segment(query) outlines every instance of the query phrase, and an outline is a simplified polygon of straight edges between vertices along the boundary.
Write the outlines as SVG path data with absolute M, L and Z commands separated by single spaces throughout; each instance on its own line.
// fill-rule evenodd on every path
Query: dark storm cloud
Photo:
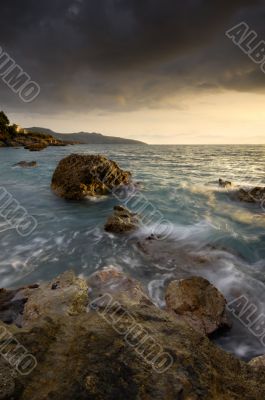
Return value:
M 238 22 L 245 21 L 259 34 L 261 39 L 265 39 L 264 20 L 265 13 L 264 2 L 256 0 L 181 0 L 47 0 L 40 2 L 33 0 L 10 0 L 1 6 L 0 44 L 41 86 L 41 96 L 30 106 L 37 110 L 84 109 L 99 108 L 108 110 L 115 109 L 132 109 L 144 107 L 160 107 L 162 97 L 176 93 L 180 90 L 216 90 L 224 88 L 253 91 L 261 91 L 264 87 L 265 75 L 225 36 L 224 32 Z M 22 107 L 13 93 L 0 82 L 1 97 L 0 103 Z

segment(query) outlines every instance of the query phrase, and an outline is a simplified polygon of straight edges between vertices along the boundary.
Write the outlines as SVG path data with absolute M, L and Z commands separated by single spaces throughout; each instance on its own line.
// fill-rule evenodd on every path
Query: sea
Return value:
M 228 305 L 235 304 L 241 299 L 262 319 L 265 303 L 265 205 L 243 203 L 235 200 L 233 193 L 236 187 L 265 186 L 264 164 L 265 146 L 151 145 L 77 145 L 64 147 L 49 147 L 43 151 L 35 153 L 19 148 L 0 148 L 0 192 L 6 191 L 37 223 L 31 235 L 23 236 L 1 211 L 0 198 L 0 288 L 14 288 L 38 282 L 51 280 L 67 270 L 74 270 L 77 275 L 85 277 L 107 266 L 114 266 L 142 282 L 155 303 L 161 307 L 165 306 L 164 298 L 166 285 L 172 280 L 201 275 L 215 285 L 227 299 Z M 122 199 L 112 195 L 80 201 L 67 201 L 58 197 L 51 191 L 50 184 L 53 173 L 59 161 L 71 153 L 88 154 L 102 154 L 115 161 L 124 169 L 131 171 L 142 202 L 152 206 L 163 219 L 144 223 L 139 230 L 129 235 L 118 236 L 104 232 L 104 224 L 117 204 L 125 205 L 126 197 Z M 249 313 L 240 317 L 228 311 L 233 325 L 231 330 L 223 332 L 212 339 L 225 350 L 245 360 L 265 353 L 265 347 L 258 335 L 250 329 Z M 160 231 L 160 225 L 170 223 L 171 228 L 169 234 L 161 239 L 157 251 L 153 248 L 150 254 L 145 254 L 139 244 L 147 237 Z M 22 161 L 37 161 L 37 168 L 21 168 L 13 165 Z M 219 178 L 233 182 L 234 188 L 219 188 L 218 183 Z M 136 208 L 139 202 L 132 202 Z

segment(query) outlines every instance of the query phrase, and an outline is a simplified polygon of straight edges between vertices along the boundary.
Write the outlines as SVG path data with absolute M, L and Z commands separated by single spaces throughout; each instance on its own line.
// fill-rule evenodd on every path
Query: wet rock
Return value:
M 112 233 L 122 233 L 131 232 L 139 228 L 140 221 L 138 216 L 125 207 L 121 206 L 115 206 L 114 209 L 114 214 L 108 218 L 108 219 L 105 225 L 105 231 Z
M 249 363 L 249 365 L 255 368 L 255 369 L 259 369 L 261 368 L 265 370 L 265 355 L 261 356 L 260 356 L 252 359 Z
M 56 282 L 52 284 L 51 289 L 54 290 L 58 289 L 59 288 L 59 284 L 60 283 Z
M 254 187 L 254 188 L 247 190 L 246 190 L 242 188 L 236 193 L 236 197 L 241 201 L 249 203 L 261 203 L 263 204 L 265 200 L 265 187 Z
M 219 179 L 219 186 L 223 188 L 227 188 L 232 186 L 232 182 L 228 181 L 224 181 L 223 179 Z
M 29 143 L 31 144 L 27 144 L 24 148 L 31 151 L 39 151 L 43 150 L 48 147 L 48 144 L 46 143 Z
M 35 325 L 47 316 L 52 317 L 58 317 L 64 315 L 74 315 L 78 314 L 86 309 L 88 300 L 88 287 L 85 280 L 77 278 L 72 271 L 67 271 L 50 283 L 41 285 L 34 290 L 30 289 L 24 289 L 17 294 L 15 299 L 26 298 L 27 301 L 24 307 L 22 322 L 22 326 L 28 326 Z
M 129 185 L 131 178 L 131 173 L 123 170 L 113 161 L 109 160 L 105 157 L 100 155 L 83 155 L 73 154 L 60 161 L 53 175 L 51 185 L 52 189 L 57 195 L 66 199 L 81 200 L 88 196 L 96 196 L 109 194 L 111 190 L 122 185 Z
M 114 297 L 116 301 L 132 305 L 139 304 L 153 304 L 150 298 L 143 287 L 140 282 L 128 276 L 121 271 L 117 268 L 112 266 L 108 266 L 90 276 L 88 280 L 88 284 L 90 289 L 90 297 L 95 298 L 99 298 L 101 294 L 107 293 Z
M 147 400 L 200 400 L 264 399 L 265 393 L 265 372 L 254 369 L 221 350 L 182 320 L 178 320 L 168 312 L 159 309 L 152 304 L 136 300 L 133 294 L 136 281 L 129 281 L 120 270 L 108 267 L 89 278 L 87 282 L 70 273 L 32 290 L 39 294 L 33 296 L 40 311 L 39 318 L 35 319 L 35 313 L 28 313 L 27 318 L 28 324 L 13 333 L 13 337 L 37 359 L 37 367 L 29 374 L 25 376 L 18 374 L 14 377 L 5 370 L 3 381 L 7 389 L 1 388 L 4 399 L 39 400 L 55 399 L 60 400 L 134 400 L 138 399 Z M 104 299 L 105 291 L 112 290 L 111 294 L 122 292 L 122 303 L 116 300 L 116 295 L 104 308 L 104 300 L 101 306 L 87 309 L 83 307 L 86 301 L 83 297 L 83 290 L 87 286 L 86 295 L 89 304 L 95 304 L 94 288 L 100 289 L 99 297 Z M 68 312 L 72 305 L 76 293 L 79 305 L 74 314 Z M 52 290 L 54 283 L 58 283 L 58 289 Z M 45 307 L 39 305 L 42 296 Z M 131 288 L 127 297 L 125 287 Z M 11 343 L 10 351 L 17 346 Z
M 14 165 L 14 166 L 18 166 L 24 168 L 30 168 L 35 167 L 37 166 L 37 162 L 35 161 L 29 161 L 31 162 L 24 161 L 20 161 L 20 162 Z
M 223 295 L 207 280 L 201 277 L 192 277 L 185 279 L 171 282 L 167 288 L 166 293 L 166 299 L 167 309 L 174 312 L 179 317 L 183 319 L 195 329 L 200 332 L 206 335 L 210 335 L 219 330 L 217 329 L 230 327 L 226 313 L 226 301 Z
M 43 318 L 50 317 L 58 317 L 68 315 L 75 315 L 85 310 L 88 303 L 88 292 L 89 288 L 85 279 L 77 278 L 73 271 L 67 271 L 49 283 L 44 283 L 40 285 L 32 285 L 14 290 L 0 289 L 0 320 L 9 325 L 13 324 L 24 327 L 38 324 Z

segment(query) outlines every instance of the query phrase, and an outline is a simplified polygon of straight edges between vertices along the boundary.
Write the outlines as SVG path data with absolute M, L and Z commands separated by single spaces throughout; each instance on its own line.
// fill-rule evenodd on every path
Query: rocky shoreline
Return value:
M 249 365 L 228 354 L 213 344 L 202 331 L 195 328 L 183 316 L 187 299 L 184 293 L 176 293 L 176 288 L 184 282 L 170 283 L 166 295 L 172 297 L 167 306 L 175 302 L 173 314 L 169 308 L 162 310 L 156 307 L 140 283 L 113 267 L 108 267 L 85 279 L 77 277 L 70 270 L 50 282 L 12 291 L 0 290 L 1 349 L 8 347 L 7 355 L 0 358 L 0 398 L 31 400 L 62 399 L 121 400 L 125 398 L 146 400 L 175 399 L 191 400 L 204 399 L 208 400 L 255 399 L 263 399 L 265 392 L 265 367 L 256 362 Z M 25 367 L 26 375 L 21 374 L 19 356 L 14 347 L 19 345 L 26 349 L 36 364 Z M 202 292 L 196 289 L 197 283 L 188 282 L 191 289 L 196 291 L 196 303 L 200 302 L 202 322 L 206 311 L 211 311 L 214 319 L 216 310 L 215 306 L 205 305 Z M 195 315 L 198 322 L 199 315 L 189 303 L 189 318 Z M 178 302 L 181 313 L 176 317 L 176 302 Z M 216 291 L 214 298 L 219 299 L 220 294 L 211 286 L 211 291 Z M 224 302 L 221 298 L 221 308 L 223 313 Z
M 0 132 L 0 147 L 23 147 L 28 150 L 33 151 L 40 151 L 50 146 L 66 146 L 75 143 L 55 139 L 51 136 L 42 134 L 32 133 L 19 133 L 14 136 L 10 137 L 10 136 Z
M 28 130 L 22 128 L 15 124 L 11 125 L 9 119 L 3 111 L 0 111 L 0 147 L 13 147 L 17 148 L 19 147 L 23 147 L 28 150 L 33 151 L 40 151 L 50 146 L 65 146 L 71 144 L 76 144 L 77 142 L 66 141 L 54 138 L 52 135 Z
M 226 299 L 213 284 L 201 276 L 198 267 L 194 276 L 180 279 L 172 275 L 167 279 L 163 294 L 164 306 L 159 307 L 150 296 L 148 290 L 138 281 L 126 275 L 118 267 L 108 266 L 88 277 L 78 276 L 72 271 L 67 271 L 51 281 L 12 290 L 0 289 L 0 399 L 7 400 L 85 399 L 90 400 L 177 400 L 243 400 L 265 399 L 265 357 L 261 356 L 247 363 L 224 351 L 212 342 L 212 335 L 231 327 Z M 51 188 L 56 195 L 67 200 L 83 200 L 90 196 L 94 197 L 109 194 L 124 187 L 134 187 L 131 173 L 120 168 L 117 163 L 103 156 L 73 154 L 60 161 L 52 177 Z M 201 265 L 211 265 L 212 261 L 203 256 L 194 255 L 191 248 L 177 249 L 175 243 L 169 241 L 167 247 L 159 237 L 152 234 L 136 243 L 137 248 L 147 257 L 151 257 L 164 266 L 164 270 L 172 271 L 171 266 L 167 265 L 169 258 L 174 268 L 186 263 L 190 267 Z M 141 216 L 122 205 L 115 205 L 113 214 L 106 220 L 105 231 L 114 234 L 130 234 L 141 226 Z M 25 168 L 35 167 L 37 162 L 22 161 L 16 165 Z M 232 182 L 219 180 L 219 186 L 225 189 L 232 187 Z M 254 194 L 263 196 L 263 191 L 255 190 Z

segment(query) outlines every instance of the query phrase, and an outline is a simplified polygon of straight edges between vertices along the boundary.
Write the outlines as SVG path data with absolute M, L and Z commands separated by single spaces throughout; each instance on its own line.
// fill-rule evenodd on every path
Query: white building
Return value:
M 16 127 L 16 132 L 19 133 L 27 133 L 27 130 L 18 125 Z

